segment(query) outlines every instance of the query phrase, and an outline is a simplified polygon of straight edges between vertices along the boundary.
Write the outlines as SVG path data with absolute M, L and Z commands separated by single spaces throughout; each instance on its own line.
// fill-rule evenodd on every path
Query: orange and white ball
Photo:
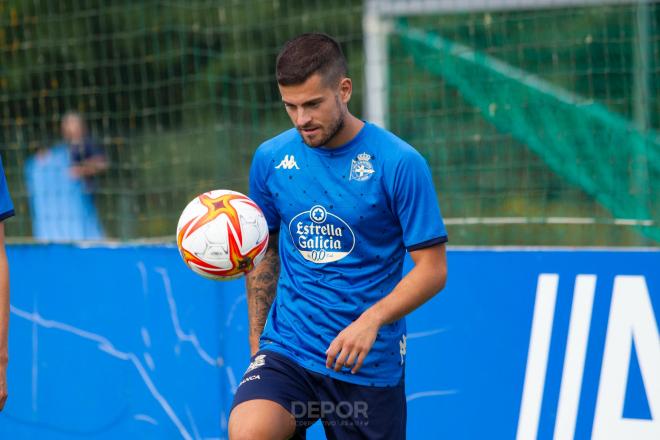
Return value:
M 217 280 L 230 280 L 240 277 L 249 272 L 263 259 L 267 247 L 269 236 L 267 222 L 260 208 L 250 198 L 238 192 L 227 190 L 214 190 L 202 194 L 194 198 L 185 208 L 180 217 L 177 228 L 177 245 L 184 262 L 196 273 L 206 278 Z

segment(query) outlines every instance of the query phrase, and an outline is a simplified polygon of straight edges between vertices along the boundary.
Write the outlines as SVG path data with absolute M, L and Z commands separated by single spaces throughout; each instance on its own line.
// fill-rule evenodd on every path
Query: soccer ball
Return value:
M 231 280 L 242 276 L 252 270 L 263 258 L 266 251 L 269 236 L 267 223 L 261 210 L 250 198 L 238 192 L 227 190 L 214 190 L 195 197 L 185 208 L 180 217 L 177 228 L 177 245 L 184 262 L 196 273 L 206 278 L 217 280 Z

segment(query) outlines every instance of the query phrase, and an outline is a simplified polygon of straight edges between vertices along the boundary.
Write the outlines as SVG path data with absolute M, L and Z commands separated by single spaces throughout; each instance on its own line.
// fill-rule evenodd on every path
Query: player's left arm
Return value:
M 4 223 L 0 222 L 0 410 L 2 410 L 8 395 L 7 390 L 6 373 L 8 361 L 8 335 L 9 313 L 9 276 L 8 263 L 5 249 L 4 238 Z
M 397 285 L 393 291 L 362 313 L 360 317 L 338 334 L 326 351 L 327 356 L 326 367 L 339 371 L 343 366 L 352 367 L 352 373 L 356 373 L 360 369 L 376 338 L 378 331 L 383 325 L 391 323 L 402 318 L 423 304 L 444 288 L 447 275 L 446 252 L 444 243 L 409 252 L 415 264 L 413 268 Z

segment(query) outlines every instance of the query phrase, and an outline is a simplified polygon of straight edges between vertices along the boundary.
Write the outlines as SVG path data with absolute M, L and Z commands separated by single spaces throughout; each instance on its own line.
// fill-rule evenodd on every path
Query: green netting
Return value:
M 541 157 L 554 172 L 576 184 L 606 207 L 615 217 L 639 221 L 642 231 L 660 242 L 660 225 L 654 223 L 660 214 L 660 136 L 652 131 L 642 133 L 631 122 L 612 112 L 602 105 L 562 89 L 535 75 L 515 67 L 487 54 L 446 39 L 436 34 L 410 28 L 401 22 L 396 29 L 406 48 L 424 68 L 440 76 L 459 91 L 464 98 L 501 131 L 509 133 Z
M 389 63 L 383 68 L 389 75 L 388 127 L 422 151 L 431 165 L 453 244 L 658 245 L 658 130 L 660 126 L 660 25 L 660 6 L 653 2 L 643 14 L 635 4 L 562 9 L 430 14 L 407 17 L 389 38 Z M 304 31 L 323 31 L 339 37 L 347 55 L 355 89 L 350 110 L 362 117 L 364 73 L 363 2 L 351 0 L 322 1 L 286 0 L 58 0 L 0 0 L 0 150 L 18 215 L 6 225 L 10 239 L 31 239 L 30 201 L 25 182 L 25 164 L 34 154 L 59 142 L 61 115 L 75 109 L 85 117 L 91 134 L 106 153 L 111 165 L 94 186 L 95 202 L 109 239 L 172 238 L 180 210 L 194 194 L 219 187 L 246 191 L 249 160 L 258 143 L 289 126 L 273 77 L 274 60 L 282 42 Z M 648 59 L 641 76 L 636 49 L 646 47 Z M 631 226 L 620 219 L 653 222 L 647 227 Z M 648 18 L 644 35 L 640 34 L 640 15 Z M 67 222 L 66 213 L 55 213 L 54 221 Z
M 32 234 L 29 199 L 25 182 L 25 164 L 37 151 L 46 149 L 60 142 L 60 116 L 72 109 L 84 115 L 91 133 L 110 158 L 110 169 L 100 176 L 94 199 L 109 238 L 172 238 L 181 209 L 195 194 L 214 188 L 229 188 L 246 192 L 249 162 L 256 146 L 268 137 L 290 126 L 273 79 L 274 61 L 280 47 L 287 39 L 312 28 L 337 35 L 349 58 L 349 65 L 358 73 L 355 103 L 360 112 L 361 4 L 348 0 L 338 0 L 329 5 L 324 2 L 259 0 L 236 1 L 198 0 L 173 1 L 89 0 L 0 0 L 0 149 L 18 215 L 7 224 L 9 238 L 29 238 Z M 70 222 L 67 212 L 53 212 L 53 222 Z
M 444 214 L 451 219 L 453 237 L 472 244 L 658 245 L 660 216 L 658 138 L 660 123 L 660 67 L 659 4 L 640 5 L 623 3 L 619 5 L 453 14 L 422 14 L 397 20 L 390 43 L 390 104 L 388 120 L 393 130 L 414 143 L 428 159 L 443 197 Z

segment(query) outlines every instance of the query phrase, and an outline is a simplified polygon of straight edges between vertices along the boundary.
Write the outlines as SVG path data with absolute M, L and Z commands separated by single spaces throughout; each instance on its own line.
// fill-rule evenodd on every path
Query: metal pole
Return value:
M 650 37 L 650 10 L 647 1 L 640 0 L 637 5 L 635 20 L 636 37 L 633 43 L 633 52 L 634 56 L 633 67 L 633 111 L 635 124 L 643 135 L 650 127 L 650 113 L 649 109 L 651 90 L 650 74 L 651 70 Z M 648 216 L 649 184 L 646 137 L 642 135 L 632 159 L 631 194 L 637 202 L 637 213 L 639 218 Z
M 636 34 L 633 51 L 634 55 L 634 69 L 633 73 L 634 77 L 634 105 L 634 119 L 639 129 L 644 132 L 647 131 L 650 125 L 649 105 L 650 91 L 650 72 L 651 68 L 650 63 L 651 59 L 650 52 L 650 25 L 649 16 L 650 12 L 648 3 L 644 1 L 640 1 L 637 6 L 635 24 Z
M 365 86 L 365 98 L 364 106 L 366 113 L 366 119 L 375 124 L 387 128 L 388 93 L 388 47 L 387 43 L 388 35 L 391 30 L 391 20 L 381 16 L 378 9 L 377 0 L 371 0 L 366 2 L 363 20 L 365 60 L 364 82 Z

